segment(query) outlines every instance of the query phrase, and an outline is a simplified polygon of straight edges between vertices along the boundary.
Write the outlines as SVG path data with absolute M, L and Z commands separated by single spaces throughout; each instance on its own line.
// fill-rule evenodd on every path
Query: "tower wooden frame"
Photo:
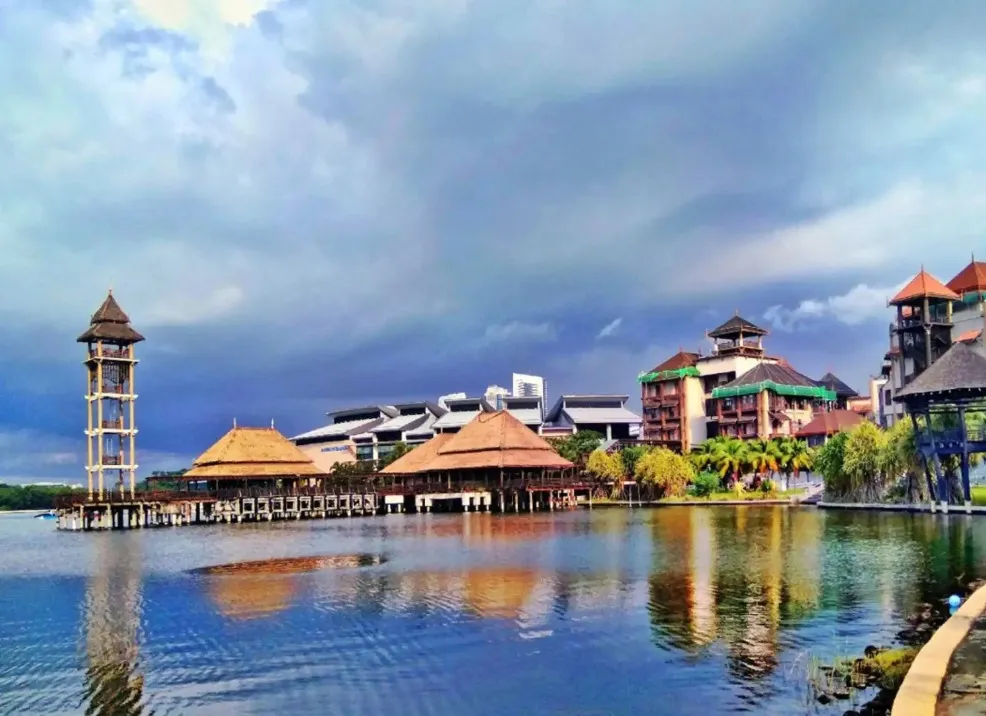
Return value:
M 145 339 L 130 326 L 129 319 L 119 306 L 110 291 L 105 301 L 92 317 L 89 329 L 76 340 L 87 345 L 87 354 L 84 363 L 87 374 L 86 406 L 87 410 L 87 425 L 85 433 L 87 442 L 87 484 L 89 498 L 103 500 L 107 490 L 115 484 L 123 497 L 128 487 L 130 498 L 134 496 L 137 470 L 136 443 L 137 428 L 135 410 L 136 399 L 135 376 L 137 361 L 134 346 Z

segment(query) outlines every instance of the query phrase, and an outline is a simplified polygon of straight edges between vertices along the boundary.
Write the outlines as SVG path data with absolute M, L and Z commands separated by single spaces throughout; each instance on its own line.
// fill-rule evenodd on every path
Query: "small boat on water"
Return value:
M 34 515 L 35 519 L 42 519 L 46 520 L 55 519 L 57 515 L 54 509 Z

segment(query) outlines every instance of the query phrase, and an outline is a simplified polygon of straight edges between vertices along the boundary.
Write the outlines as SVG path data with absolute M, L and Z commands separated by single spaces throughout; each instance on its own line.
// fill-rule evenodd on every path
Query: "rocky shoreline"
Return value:
M 815 701 L 822 705 L 849 701 L 861 692 L 876 688 L 877 692 L 869 701 L 844 711 L 843 716 L 889 716 L 897 693 L 920 648 L 929 641 L 934 633 L 949 617 L 947 601 L 940 609 L 929 603 L 919 604 L 915 612 L 906 618 L 907 627 L 897 633 L 896 638 L 898 645 L 886 647 L 866 646 L 861 657 L 853 659 L 838 659 L 831 664 L 817 667 L 817 673 L 809 677 Z M 986 580 L 974 580 L 958 590 L 964 599 L 985 584 Z

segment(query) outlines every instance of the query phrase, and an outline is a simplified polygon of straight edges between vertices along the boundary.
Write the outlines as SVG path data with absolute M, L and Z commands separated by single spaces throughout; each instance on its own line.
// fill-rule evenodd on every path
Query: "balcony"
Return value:
M 108 456 L 104 455 L 101 460 L 101 464 L 105 466 L 110 466 L 123 465 L 123 458 L 119 456 Z
M 119 349 L 104 348 L 101 351 L 96 349 L 88 350 L 89 359 L 104 358 L 123 359 L 130 360 L 130 350 L 125 348 Z
M 104 429 L 117 430 L 123 430 L 125 426 L 123 418 L 122 417 L 117 419 L 111 420 L 103 420 L 100 426 Z

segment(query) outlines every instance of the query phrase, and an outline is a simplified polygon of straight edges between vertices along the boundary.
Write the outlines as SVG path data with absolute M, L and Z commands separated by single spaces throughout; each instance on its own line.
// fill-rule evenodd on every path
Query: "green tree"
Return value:
M 886 440 L 881 458 L 881 469 L 890 480 L 901 480 L 900 497 L 907 502 L 922 502 L 931 500 L 917 446 L 915 434 L 911 420 L 898 420 L 886 433 Z
M 638 461 L 648 450 L 643 446 L 627 446 L 622 449 L 619 454 L 623 467 L 625 476 L 631 476 L 635 474 L 635 468 Z
M 623 480 L 625 474 L 622 461 L 618 455 L 611 454 L 601 450 L 596 450 L 589 455 L 586 467 L 587 471 L 601 480 L 614 482 Z
M 584 430 L 565 437 L 553 438 L 549 440 L 556 452 L 564 458 L 572 462 L 580 469 L 585 469 L 586 462 L 590 454 L 601 446 L 604 440 L 604 436 L 596 431 Z
M 844 451 L 842 471 L 849 480 L 850 493 L 856 501 L 875 502 L 883 498 L 886 486 L 883 469 L 883 462 L 886 451 L 887 438 L 885 433 L 872 423 L 865 421 L 849 431 Z
M 666 448 L 659 447 L 648 452 L 639 458 L 635 467 L 635 476 L 638 482 L 647 487 L 652 494 L 659 497 L 679 496 L 684 494 L 689 484 L 693 482 L 696 476 L 694 468 L 689 459 Z
M 379 460 L 377 466 L 377 470 L 381 469 L 394 462 L 398 459 L 412 450 L 413 448 L 409 446 L 403 441 L 399 441 L 394 446 L 390 453 L 389 453 Z
M 816 452 L 814 464 L 815 470 L 823 476 L 826 500 L 838 501 L 846 498 L 850 490 L 849 481 L 843 470 L 845 450 L 849 436 L 847 432 L 843 431 L 829 438 L 823 446 Z

